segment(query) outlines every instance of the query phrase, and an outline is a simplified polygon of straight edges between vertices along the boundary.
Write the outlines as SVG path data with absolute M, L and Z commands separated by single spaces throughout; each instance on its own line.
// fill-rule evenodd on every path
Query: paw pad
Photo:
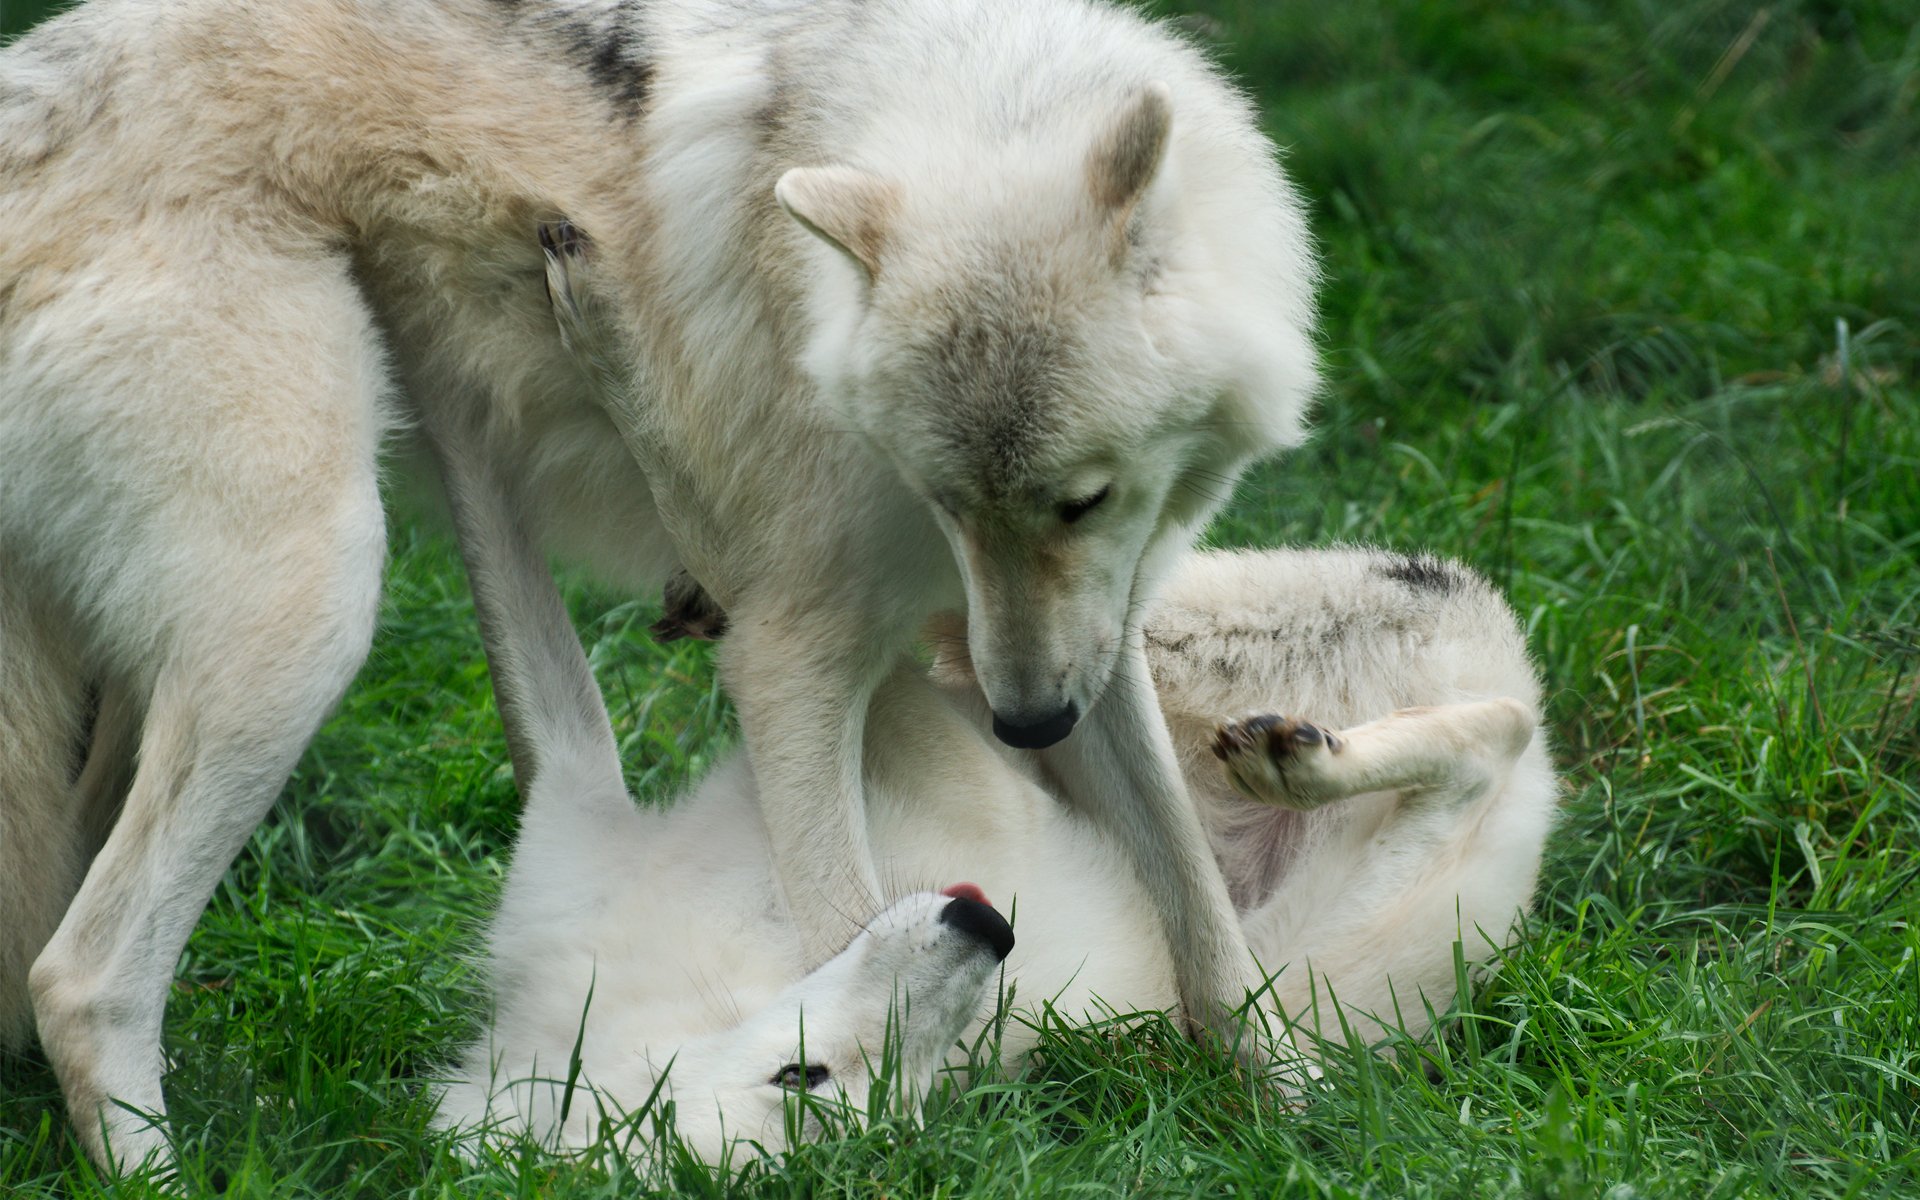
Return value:
M 1341 744 L 1333 734 L 1310 722 L 1269 714 L 1226 722 L 1217 731 L 1213 744 L 1214 754 L 1223 760 L 1263 747 L 1269 755 L 1277 759 L 1318 746 L 1324 746 L 1331 752 L 1337 752 Z

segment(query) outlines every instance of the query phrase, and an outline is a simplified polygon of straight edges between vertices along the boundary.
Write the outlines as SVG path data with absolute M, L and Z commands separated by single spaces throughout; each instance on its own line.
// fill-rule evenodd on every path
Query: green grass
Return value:
M 1324 1095 L 1299 1112 L 1252 1103 L 1222 1066 L 1157 1023 L 1049 1036 L 1035 1075 L 961 1098 L 918 1129 L 886 1128 L 755 1167 L 739 1190 L 749 1195 L 1898 1196 L 1920 1193 L 1920 770 L 1920 32 L 1910 4 L 1665 2 L 1246 3 L 1200 5 L 1310 197 L 1329 272 L 1324 339 L 1332 381 L 1311 446 L 1250 476 L 1212 536 L 1222 545 L 1369 540 L 1463 556 L 1510 589 L 1544 671 L 1567 796 L 1530 935 L 1424 1053 L 1336 1064 Z M 372 662 L 211 904 L 183 962 L 165 1039 L 186 1180 L 239 1195 L 604 1196 L 645 1190 L 617 1165 L 524 1157 L 470 1167 L 428 1134 L 414 1079 L 454 1045 L 469 1018 L 471 924 L 485 913 L 517 808 L 462 580 L 444 541 L 398 528 L 384 625 Z M 580 586 L 570 593 L 617 720 L 633 787 L 655 797 L 696 775 L 733 737 L 705 650 L 651 647 L 646 607 Z M 0 1195 L 109 1193 L 74 1149 L 43 1063 L 0 1059 Z M 719 1193 L 712 1178 L 683 1167 L 651 1185 Z M 24 27 L 37 7 L 6 0 L 5 29 Z

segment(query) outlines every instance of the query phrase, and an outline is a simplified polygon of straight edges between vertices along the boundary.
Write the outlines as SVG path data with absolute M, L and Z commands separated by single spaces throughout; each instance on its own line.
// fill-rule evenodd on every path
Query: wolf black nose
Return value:
M 965 897 L 960 897 L 951 900 L 941 911 L 939 920 L 984 943 L 991 949 L 997 959 L 1003 960 L 1014 946 L 1014 935 L 1009 924 L 990 905 Z
M 1077 706 L 1071 703 L 1057 713 L 1032 724 L 1016 724 L 1003 719 L 996 712 L 992 724 L 993 732 L 1003 743 L 1017 748 L 1036 749 L 1048 747 L 1062 740 L 1072 731 L 1080 716 Z

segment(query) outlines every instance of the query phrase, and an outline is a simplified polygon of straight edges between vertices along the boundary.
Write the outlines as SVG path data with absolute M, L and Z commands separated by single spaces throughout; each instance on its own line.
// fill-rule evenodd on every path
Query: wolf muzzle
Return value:
M 992 726 L 994 735 L 1005 744 L 1021 749 L 1039 749 L 1051 746 L 1067 737 L 1079 720 L 1080 714 L 1077 706 L 1071 703 L 1057 713 L 1031 724 L 1019 724 L 1005 720 L 997 713 L 993 715 Z
M 963 895 L 950 900 L 939 914 L 939 921 L 980 942 L 993 952 L 997 960 L 1004 960 L 1014 945 L 1014 934 L 1008 922 L 990 905 Z

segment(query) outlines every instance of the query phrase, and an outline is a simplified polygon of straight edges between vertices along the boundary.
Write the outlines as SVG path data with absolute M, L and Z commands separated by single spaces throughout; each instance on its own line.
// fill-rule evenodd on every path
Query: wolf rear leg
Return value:
M 58 298 L 43 313 L 50 336 L 41 385 L 52 395 L 33 445 L 41 457 L 10 479 L 22 504 L 65 513 L 59 562 L 96 581 L 88 600 L 102 674 L 133 689 L 102 709 L 109 741 L 138 720 L 138 759 L 117 818 L 109 811 L 123 763 L 101 759 L 96 782 L 112 825 L 64 916 L 27 974 L 36 1023 L 82 1143 L 104 1165 L 164 1164 L 161 1026 L 177 959 L 213 888 L 279 792 L 296 760 L 365 657 L 375 621 L 386 538 L 375 473 L 387 382 L 377 336 L 345 266 L 303 246 L 276 253 L 277 226 L 214 237 L 198 227 L 117 232 L 151 253 L 121 252 L 106 263 L 121 303 L 105 310 L 92 294 Z M 58 464 L 84 462 L 86 487 L 62 489 Z M 225 250 L 218 259 L 182 258 L 211 242 Z
M 358 612 L 317 614 L 300 629 L 289 628 L 285 609 L 253 627 L 226 625 L 197 653 L 165 672 L 154 690 L 142 734 L 140 760 L 127 801 L 64 920 L 31 969 L 31 985 L 42 1041 L 59 1077 L 82 1141 L 97 1158 L 130 1165 L 163 1155 L 160 1028 L 175 962 L 211 891 L 272 802 L 305 745 L 359 664 L 372 634 L 372 603 L 361 603 Z
M 1331 732 L 1301 719 L 1259 714 L 1222 724 L 1213 745 L 1235 789 L 1252 800 L 1303 811 L 1367 792 L 1396 791 L 1450 808 L 1484 793 L 1494 780 L 1507 774 L 1533 739 L 1538 717 L 1525 705 L 1508 697 L 1450 705 L 1405 709 L 1347 731 Z
M 372 634 L 382 537 L 370 471 L 358 535 L 292 578 L 247 580 L 259 589 L 257 610 L 244 616 L 224 612 L 210 627 L 182 632 L 148 702 L 137 768 L 123 809 L 56 932 L 31 968 L 30 983 L 42 1042 L 57 1072 L 82 1141 L 97 1158 L 126 1165 L 164 1157 L 161 1026 L 174 965 L 212 889 L 273 801 L 301 752 L 360 664 Z
M 1312 840 L 1269 895 L 1243 917 L 1251 942 L 1274 977 L 1273 997 L 1309 1044 L 1368 1043 L 1399 1029 L 1418 1037 L 1427 1028 L 1428 1014 L 1451 1004 L 1457 984 L 1456 948 L 1470 966 L 1486 960 L 1503 944 L 1531 895 L 1556 789 L 1531 707 L 1508 698 L 1408 709 L 1335 734 L 1296 720 L 1259 716 L 1223 726 L 1216 743 L 1235 789 L 1259 802 L 1299 810 L 1315 809 Z
M 80 882 L 84 867 L 84 809 L 74 783 L 75 758 L 86 728 L 84 674 L 53 613 L 32 601 L 4 562 L 0 561 L 0 1046 L 19 1045 L 31 1035 L 32 1017 L 26 980 L 30 966 L 54 931 Z

